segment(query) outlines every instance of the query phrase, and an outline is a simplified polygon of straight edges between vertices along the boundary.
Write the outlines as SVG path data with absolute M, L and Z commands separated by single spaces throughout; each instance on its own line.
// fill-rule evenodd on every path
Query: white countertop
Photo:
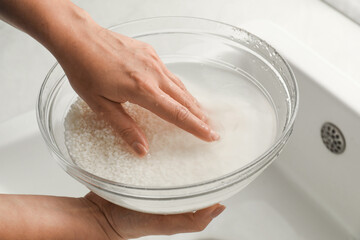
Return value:
M 110 26 L 125 21 L 141 18 L 159 16 L 192 16 L 212 19 L 239 26 L 248 22 L 262 20 L 269 21 L 279 26 L 316 52 L 324 59 L 335 67 L 350 79 L 360 84 L 360 44 L 360 26 L 345 17 L 324 3 L 318 0 L 201 0 L 192 1 L 188 0 L 155 0 L 151 1 L 133 0 L 117 0 L 95 1 L 76 0 L 75 3 L 89 12 L 96 21 L 103 26 Z M 0 22 L 0 107 L 3 111 L 0 115 L 0 123 L 17 115 L 28 111 L 34 108 L 38 90 L 46 74 L 55 61 L 49 52 L 31 38 L 6 24 Z

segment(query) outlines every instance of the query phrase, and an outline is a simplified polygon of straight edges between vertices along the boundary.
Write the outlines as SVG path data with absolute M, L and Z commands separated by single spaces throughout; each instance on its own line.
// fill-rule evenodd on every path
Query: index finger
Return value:
M 137 103 L 138 105 L 142 106 L 151 111 L 163 119 L 198 137 L 201 139 L 209 142 L 218 140 L 220 138 L 218 134 L 207 124 L 194 115 L 191 111 L 179 103 L 164 92 L 159 89 L 157 94 L 152 95 L 150 99 L 144 99 L 145 101 Z

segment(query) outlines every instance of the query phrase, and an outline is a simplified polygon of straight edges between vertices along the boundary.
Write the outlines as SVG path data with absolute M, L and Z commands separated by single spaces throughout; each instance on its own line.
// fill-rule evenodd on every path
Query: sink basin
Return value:
M 265 22 L 244 24 L 242 27 L 266 40 L 278 50 L 290 63 L 298 80 L 301 94 L 301 102 L 292 137 L 279 158 L 245 189 L 222 203 L 227 206 L 227 210 L 212 222 L 206 230 L 200 233 L 172 235 L 140 238 L 146 240 L 158 239 L 211 240 L 265 239 L 270 240 L 286 239 L 321 240 L 360 239 L 360 192 L 357 185 L 360 181 L 360 160 L 360 141 L 357 137 L 360 133 L 360 99 L 359 95 L 360 87 L 301 44 L 273 25 Z M 86 188 L 66 174 L 53 160 L 48 152 L 37 127 L 35 112 L 33 111 L 0 124 L 0 193 L 43 194 L 80 197 L 89 192 Z M 346 145 L 344 152 L 340 154 L 333 153 L 322 143 L 321 128 L 326 121 L 336 125 L 345 139 Z

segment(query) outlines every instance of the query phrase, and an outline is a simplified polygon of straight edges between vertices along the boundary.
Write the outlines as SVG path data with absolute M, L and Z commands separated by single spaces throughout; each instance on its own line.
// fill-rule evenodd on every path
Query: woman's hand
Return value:
M 124 139 L 141 156 L 147 153 L 148 145 L 143 132 L 125 112 L 120 104 L 128 101 L 137 104 L 153 112 L 162 118 L 206 141 L 214 141 L 220 137 L 206 124 L 206 116 L 197 103 L 178 78 L 168 71 L 155 52 L 148 44 L 114 33 L 99 26 L 81 9 L 68 0 L 0 0 L 0 18 L 27 33 L 48 48 L 60 63 L 74 89 L 89 105 L 94 111 L 104 116 Z M 0 239 L 126 239 L 148 235 L 200 231 L 208 225 L 210 221 L 224 210 L 224 206 L 218 204 L 194 213 L 175 215 L 155 215 L 136 212 L 112 204 L 90 192 L 85 198 L 78 199 L 61 197 L 21 195 L 0 195 L 0 217 L 0 230 Z
M 20 239 L 24 240 L 31 239 L 37 239 L 96 240 L 100 239 L 121 240 L 139 237 L 149 235 L 170 235 L 178 233 L 193 232 L 201 231 L 217 216 L 226 208 L 219 204 L 195 212 L 175 215 L 159 215 L 142 213 L 130 210 L 113 204 L 101 198 L 93 193 L 89 193 L 84 198 L 77 198 L 31 195 L 22 195 L 0 194 L 0 239 Z
M 148 144 L 144 133 L 124 110 L 121 104 L 127 101 L 137 104 L 151 111 L 166 120 L 206 141 L 213 141 L 218 139 L 219 135 L 208 126 L 206 116 L 195 99 L 186 89 L 183 83 L 166 68 L 152 47 L 145 43 L 110 31 L 96 24 L 86 12 L 68 0 L 23 0 L 19 1 L 3 0 L 0 3 L 0 18 L 19 28 L 30 35 L 44 45 L 56 58 L 61 65 L 74 89 L 96 113 L 101 114 L 134 150 L 141 156 L 145 155 L 148 150 Z
M 137 104 L 149 110 L 168 121 L 206 141 L 216 141 L 219 137 L 206 123 L 206 115 L 195 99 L 186 89 L 183 83 L 167 69 L 151 46 L 142 42 L 110 31 L 97 26 L 92 29 L 93 33 L 87 36 L 85 41 L 74 49 L 68 50 L 66 56 L 62 55 L 58 59 L 66 73 L 69 80 L 75 90 L 97 114 L 101 114 L 133 149 L 142 157 L 148 150 L 148 144 L 144 134 L 131 117 L 126 113 L 121 104 L 127 101 Z
M 212 206 L 195 212 L 171 215 L 160 215 L 143 213 L 130 210 L 113 204 L 90 192 L 84 199 L 93 213 L 98 223 L 107 223 L 103 226 L 101 226 L 105 231 L 106 236 L 111 236 L 110 239 L 119 240 L 136 238 L 149 235 L 171 235 L 179 233 L 196 232 L 203 231 L 213 219 L 223 212 L 225 208 L 223 205 L 217 204 Z M 90 226 L 98 228 L 98 226 Z

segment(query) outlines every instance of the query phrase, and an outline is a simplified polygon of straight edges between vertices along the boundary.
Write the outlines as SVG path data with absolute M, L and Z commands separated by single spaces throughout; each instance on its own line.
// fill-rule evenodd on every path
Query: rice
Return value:
M 208 179 L 222 174 L 221 168 L 215 162 L 210 160 L 204 162 L 200 156 L 204 154 L 211 145 L 216 145 L 216 143 L 205 143 L 186 132 L 163 120 L 152 113 L 136 105 L 128 103 L 124 104 L 124 107 L 128 113 L 138 124 L 144 132 L 148 140 L 150 149 L 148 154 L 142 158 L 137 157 L 126 143 L 113 130 L 108 123 L 101 119 L 88 107 L 84 101 L 79 98 L 71 107 L 65 119 L 65 133 L 66 145 L 71 157 L 78 166 L 96 175 L 115 181 L 127 184 L 146 186 L 167 186 L 188 184 Z
M 241 93 L 240 97 L 228 93 L 234 89 L 234 84 L 228 87 L 223 86 L 223 91 L 217 91 L 218 96 L 212 97 L 199 91 L 196 94 L 197 98 L 207 110 L 216 130 L 221 136 L 221 140 L 211 143 L 205 142 L 163 120 L 147 110 L 131 103 L 122 104 L 127 112 L 143 130 L 149 142 L 149 154 L 142 158 L 136 156 L 126 143 L 112 129 L 104 120 L 99 118 L 87 105 L 84 101 L 79 98 L 72 104 L 65 119 L 65 141 L 69 154 L 74 162 L 83 169 L 98 176 L 124 184 L 146 187 L 154 186 L 159 187 L 166 187 L 192 184 L 216 178 L 246 165 L 266 150 L 274 140 L 276 127 L 276 117 L 272 107 L 264 96 L 256 88 L 243 86 L 235 91 Z

